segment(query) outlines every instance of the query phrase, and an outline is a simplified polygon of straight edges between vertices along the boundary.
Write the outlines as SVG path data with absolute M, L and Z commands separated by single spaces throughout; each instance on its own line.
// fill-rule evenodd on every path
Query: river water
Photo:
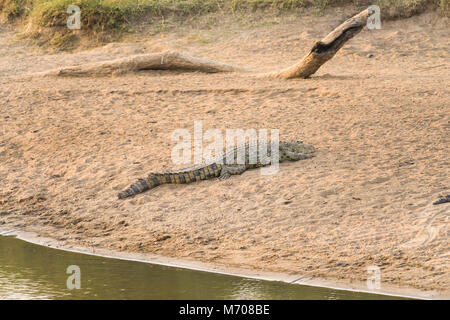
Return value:
M 165 266 L 95 256 L 54 249 L 29 243 L 12 237 L 0 236 L 0 299 L 394 299 L 394 297 L 298 285 L 275 281 L 266 281 Z M 74 265 L 80 269 L 79 278 L 74 279 L 75 273 L 67 273 L 67 268 Z M 80 288 L 68 289 L 68 280 L 70 276 L 69 286 L 74 286 L 79 279 Z

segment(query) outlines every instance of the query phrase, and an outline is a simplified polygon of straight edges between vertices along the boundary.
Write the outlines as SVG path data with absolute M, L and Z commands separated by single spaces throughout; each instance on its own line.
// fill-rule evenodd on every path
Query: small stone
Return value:
M 371 53 L 369 53 L 368 55 L 367 53 L 367 58 L 373 58 L 375 55 Z
M 164 235 L 164 236 L 157 238 L 156 241 L 161 242 L 159 241 L 164 241 L 172 237 L 168 235 Z

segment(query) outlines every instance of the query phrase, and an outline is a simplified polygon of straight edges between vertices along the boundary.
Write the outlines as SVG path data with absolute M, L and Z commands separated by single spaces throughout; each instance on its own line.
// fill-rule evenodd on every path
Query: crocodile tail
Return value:
M 133 184 L 128 188 L 118 194 L 118 198 L 120 199 L 124 199 L 138 194 L 146 191 L 147 190 L 154 188 L 160 185 L 162 183 L 152 174 L 150 174 L 147 178 L 143 179 L 139 179 L 136 183 Z

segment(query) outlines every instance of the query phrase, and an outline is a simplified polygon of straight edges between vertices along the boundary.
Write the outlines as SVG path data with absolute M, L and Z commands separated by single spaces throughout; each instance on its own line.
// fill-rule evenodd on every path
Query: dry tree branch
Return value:
M 227 64 L 206 59 L 194 57 L 173 51 L 167 51 L 162 53 L 142 54 L 120 59 L 61 68 L 42 73 L 39 75 L 68 76 L 99 76 L 132 72 L 143 70 L 173 70 L 198 71 L 207 73 L 228 72 L 246 72 L 248 70 Z M 313 74 L 326 62 L 332 58 L 343 45 L 361 31 L 366 24 L 369 14 L 369 10 L 367 9 L 347 20 L 331 32 L 323 39 L 315 43 L 309 54 L 297 63 L 283 70 L 258 75 L 268 77 L 285 79 L 298 78 L 307 78 Z
M 144 54 L 96 63 L 92 63 L 76 66 L 65 67 L 45 72 L 40 75 L 67 76 L 100 76 L 114 74 L 119 74 L 144 70 L 174 70 L 197 71 L 208 73 L 227 72 L 242 72 L 247 70 L 211 60 L 189 56 L 175 51 L 166 51 L 161 53 Z
M 307 78 L 313 74 L 325 63 L 333 57 L 346 42 L 352 38 L 362 30 L 366 24 L 369 16 L 369 11 L 367 9 L 347 20 L 330 33 L 323 39 L 315 43 L 309 54 L 296 64 L 280 71 L 265 74 L 270 77 L 287 79 L 294 78 Z

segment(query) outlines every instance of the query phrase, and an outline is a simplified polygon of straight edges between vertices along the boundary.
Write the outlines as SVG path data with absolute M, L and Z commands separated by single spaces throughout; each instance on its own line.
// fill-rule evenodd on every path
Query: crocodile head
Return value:
M 289 160 L 298 160 L 300 156 L 301 157 L 305 155 L 309 154 L 313 155 L 315 152 L 315 148 L 311 145 L 304 144 L 302 141 L 290 141 L 288 142 L 280 142 L 279 146 L 280 152 L 280 161 Z

